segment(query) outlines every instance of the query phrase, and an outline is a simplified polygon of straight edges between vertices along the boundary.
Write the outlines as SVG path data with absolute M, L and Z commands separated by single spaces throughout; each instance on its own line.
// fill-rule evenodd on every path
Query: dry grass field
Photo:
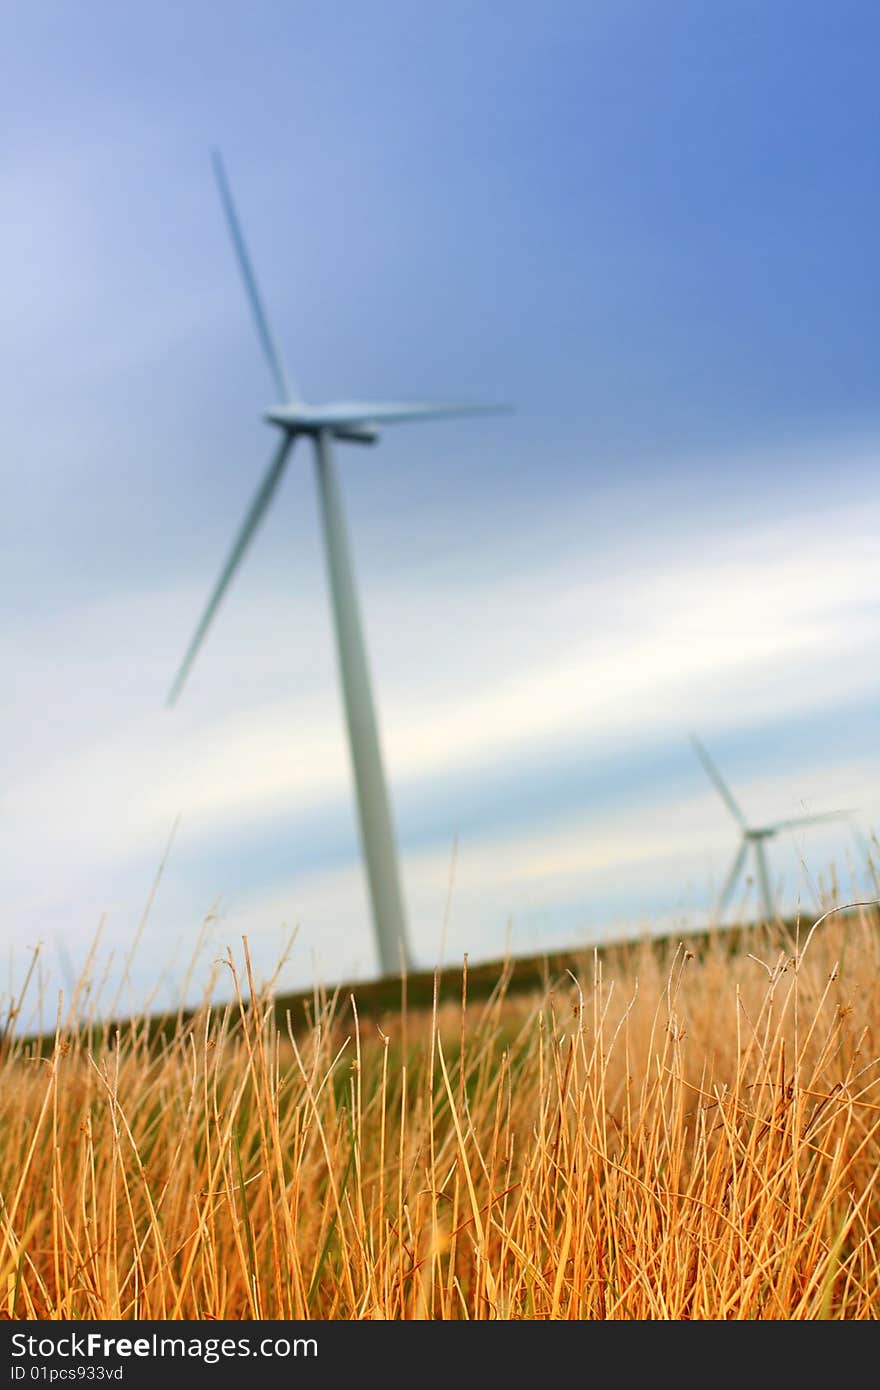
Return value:
M 52 1040 L 29 1041 L 7 1026 L 0 1089 L 0 1309 L 8 1319 L 872 1319 L 880 1309 L 880 916 L 872 906 L 819 921 L 679 942 L 641 943 L 583 955 L 571 971 L 547 967 L 545 982 L 515 993 L 512 962 L 496 970 L 493 989 L 477 998 L 465 964 L 426 1007 L 387 1007 L 342 991 L 293 1008 L 252 980 L 246 942 L 239 943 L 201 1008 L 155 1027 L 148 1017 L 89 1027 L 59 1021 Z

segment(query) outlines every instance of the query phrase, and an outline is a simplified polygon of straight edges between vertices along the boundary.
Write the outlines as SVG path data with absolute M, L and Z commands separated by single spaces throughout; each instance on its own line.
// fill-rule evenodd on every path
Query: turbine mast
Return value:
M 772 925 L 775 920 L 775 914 L 770 881 L 770 877 L 764 841 L 761 837 L 753 840 L 753 845 L 758 875 L 759 886 L 764 910 L 765 921 L 766 925 Z
M 331 430 L 320 430 L 316 436 L 316 470 L 340 675 L 355 786 L 362 849 L 366 863 L 371 905 L 383 974 L 398 974 L 402 966 L 411 966 L 391 809 L 385 778 L 363 634 L 339 490 L 332 458 Z

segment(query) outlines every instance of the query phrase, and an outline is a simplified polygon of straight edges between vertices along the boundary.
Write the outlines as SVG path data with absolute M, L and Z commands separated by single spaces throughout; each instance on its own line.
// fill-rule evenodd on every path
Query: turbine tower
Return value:
M 719 923 L 732 896 L 745 865 L 750 849 L 753 855 L 757 881 L 765 922 L 769 923 L 775 920 L 775 911 L 765 844 L 781 831 L 823 821 L 851 818 L 850 811 L 835 811 L 782 820 L 763 826 L 750 826 L 706 749 L 695 735 L 690 735 L 690 740 L 709 778 L 742 831 L 741 843 L 719 897 L 715 914 Z
M 381 424 L 498 412 L 508 407 L 486 405 L 343 401 L 316 406 L 306 404 L 292 387 L 265 312 L 220 155 L 214 151 L 212 161 L 220 197 L 263 352 L 278 393 L 278 402 L 264 412 L 264 419 L 281 433 L 277 447 L 222 569 L 169 694 L 168 703 L 175 704 L 217 608 L 275 494 L 298 436 L 312 441 L 339 670 L 351 758 L 361 840 L 381 974 L 393 974 L 412 964 L 390 801 L 386 783 L 364 639 L 340 493 L 333 463 L 333 443 L 338 440 L 360 444 L 376 444 Z

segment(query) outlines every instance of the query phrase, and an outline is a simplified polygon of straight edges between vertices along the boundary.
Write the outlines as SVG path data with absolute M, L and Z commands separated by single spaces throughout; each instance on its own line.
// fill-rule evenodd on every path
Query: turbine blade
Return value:
M 213 617 L 256 529 L 266 512 L 280 480 L 293 443 L 293 435 L 287 435 L 283 439 L 261 483 L 199 623 L 171 689 L 167 701 L 168 705 L 173 705 L 178 697 Z
M 292 399 L 291 392 L 280 351 L 273 336 L 262 302 L 249 255 L 239 222 L 221 155 L 216 149 L 212 154 L 212 162 L 222 204 L 263 350 L 277 387 L 285 402 Z
M 512 413 L 513 406 L 503 404 L 433 403 L 377 402 L 372 405 L 367 401 L 341 404 L 336 412 L 340 421 L 347 422 L 385 424 L 421 420 L 462 417 L 489 414 Z
M 716 909 L 716 918 L 720 924 L 744 865 L 748 849 L 748 842 L 744 839 L 740 845 L 721 893 L 719 897 Z
M 850 818 L 855 812 L 844 810 L 838 810 L 789 819 L 774 823 L 767 828 L 774 834 L 779 831 L 798 827 L 818 822 Z
M 360 401 L 343 401 L 307 407 L 298 403 L 276 404 L 266 412 L 264 418 L 284 428 L 327 429 L 339 435 L 346 431 L 357 430 L 372 432 L 380 425 L 436 419 L 506 413 L 512 410 L 511 406 L 490 404 Z
M 708 776 L 717 790 L 733 816 L 742 829 L 746 829 L 747 825 L 745 817 L 722 778 L 720 773 L 703 745 L 695 735 L 691 733 L 690 740 Z

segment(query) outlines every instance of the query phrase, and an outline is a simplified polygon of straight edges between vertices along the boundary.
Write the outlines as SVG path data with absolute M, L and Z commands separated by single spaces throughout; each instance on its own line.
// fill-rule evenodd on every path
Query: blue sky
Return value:
M 270 3 L 75 7 L 38 1 L 9 15 L 0 64 L 4 562 L 6 937 L 15 970 L 41 940 L 51 991 L 60 983 L 60 948 L 78 965 L 103 921 L 99 954 L 112 976 L 129 947 L 173 825 L 176 835 L 131 976 L 131 1001 L 172 998 L 210 913 L 194 979 L 246 932 L 259 971 L 269 973 L 289 929 L 298 933 L 281 981 L 292 987 L 374 973 L 310 464 L 301 449 L 173 713 L 162 703 L 205 600 L 274 444 L 261 415 L 273 398 L 211 178 L 209 150 L 222 148 L 275 332 L 306 396 L 510 400 L 511 416 L 389 429 L 377 450 L 340 450 L 339 463 L 396 815 L 415 956 L 420 964 L 582 943 L 607 934 L 703 921 L 736 847 L 736 829 L 696 762 L 685 733 L 697 728 L 755 819 L 854 806 L 866 834 L 879 820 L 877 683 L 880 406 L 876 8 L 868 4 L 447 3 L 440 6 Z M 846 825 L 828 825 L 772 847 L 780 900 L 810 903 L 810 887 L 836 867 L 848 892 L 855 843 Z

